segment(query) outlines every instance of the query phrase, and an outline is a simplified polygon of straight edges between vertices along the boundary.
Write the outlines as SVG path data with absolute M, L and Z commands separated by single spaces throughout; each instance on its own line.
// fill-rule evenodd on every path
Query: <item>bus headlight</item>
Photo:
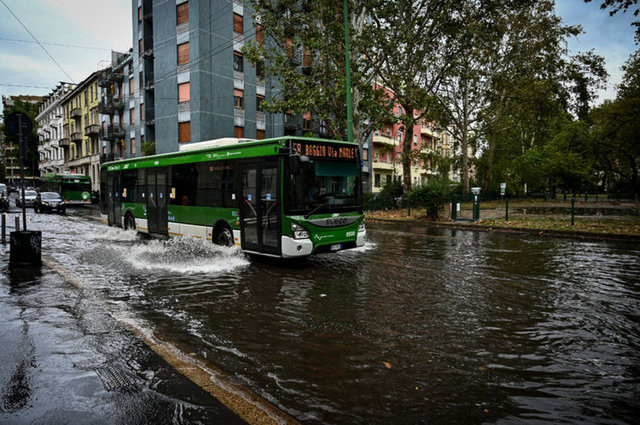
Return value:
M 358 232 L 362 232 L 365 231 L 365 219 L 363 219 L 359 225 L 358 230 Z
M 309 234 L 308 230 L 301 226 L 295 223 L 291 223 L 291 229 L 293 233 L 293 238 L 296 239 L 307 239 L 309 238 Z

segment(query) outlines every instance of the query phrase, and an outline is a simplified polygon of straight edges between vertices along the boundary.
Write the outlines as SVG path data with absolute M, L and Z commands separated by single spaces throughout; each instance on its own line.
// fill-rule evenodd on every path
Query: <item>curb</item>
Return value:
M 377 218 L 367 218 L 367 222 L 374 223 L 378 222 L 385 223 L 403 223 L 417 225 L 432 225 L 438 227 L 445 227 L 476 231 L 508 233 L 515 233 L 534 234 L 540 236 L 551 236 L 584 239 L 627 241 L 640 242 L 640 236 L 636 235 L 625 235 L 619 234 L 556 230 L 534 229 L 514 227 L 502 227 L 479 225 L 466 224 L 457 222 L 433 222 L 427 221 L 405 220 Z

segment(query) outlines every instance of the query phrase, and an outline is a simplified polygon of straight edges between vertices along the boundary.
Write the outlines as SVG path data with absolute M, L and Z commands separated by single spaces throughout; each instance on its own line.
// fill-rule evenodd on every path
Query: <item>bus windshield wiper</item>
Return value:
M 307 214 L 304 215 L 304 218 L 307 219 L 315 212 L 320 209 L 320 208 L 328 205 L 328 203 L 323 203 L 319 204 L 314 208 Z

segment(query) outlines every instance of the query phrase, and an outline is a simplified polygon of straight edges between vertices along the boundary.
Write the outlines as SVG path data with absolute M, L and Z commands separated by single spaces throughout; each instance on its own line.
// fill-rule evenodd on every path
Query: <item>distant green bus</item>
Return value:
M 270 256 L 289 258 L 342 250 L 364 245 L 366 234 L 362 204 L 361 164 L 358 146 L 353 143 L 312 138 L 283 137 L 264 140 L 253 140 L 229 138 L 182 145 L 179 152 L 124 160 L 103 164 L 101 170 L 101 208 L 103 220 L 109 224 L 152 234 L 171 236 L 191 236 L 227 246 L 237 245 L 245 252 Z
M 64 201 L 68 205 L 91 205 L 91 178 L 85 175 L 71 174 L 64 174 L 48 173 L 41 176 L 41 191 L 49 191 L 59 193 Z

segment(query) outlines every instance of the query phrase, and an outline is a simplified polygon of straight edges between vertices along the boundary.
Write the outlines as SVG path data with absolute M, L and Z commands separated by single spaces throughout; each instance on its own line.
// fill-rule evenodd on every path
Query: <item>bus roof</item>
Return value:
M 213 160 L 226 158 L 230 159 L 237 158 L 265 156 L 279 154 L 279 147 L 284 147 L 287 140 L 297 140 L 315 142 L 356 145 L 350 142 L 310 137 L 285 136 L 282 137 L 258 140 L 247 139 L 226 138 L 194 143 L 188 148 L 184 148 L 177 152 L 167 153 L 126 159 L 102 164 L 109 171 L 129 169 L 132 164 L 134 168 L 143 168 Z
M 68 179 L 70 178 L 75 179 L 86 180 L 90 180 L 90 176 L 70 173 L 56 174 L 58 173 L 46 173 L 41 176 L 41 180 L 58 179 Z

